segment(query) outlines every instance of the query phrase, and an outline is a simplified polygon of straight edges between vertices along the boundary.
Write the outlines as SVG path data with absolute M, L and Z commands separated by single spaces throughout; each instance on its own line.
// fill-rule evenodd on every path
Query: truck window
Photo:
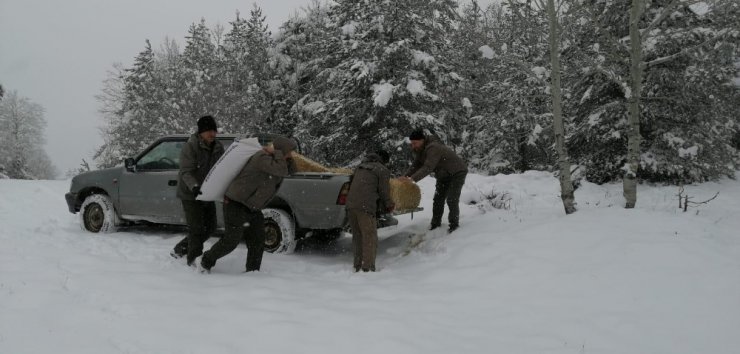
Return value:
M 185 142 L 180 141 L 164 141 L 153 148 L 138 160 L 136 166 L 137 170 L 166 170 L 179 169 L 179 161 L 180 151 Z

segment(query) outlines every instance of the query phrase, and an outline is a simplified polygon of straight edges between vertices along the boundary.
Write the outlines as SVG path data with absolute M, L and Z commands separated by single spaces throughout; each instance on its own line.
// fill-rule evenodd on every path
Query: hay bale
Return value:
M 296 165 L 297 172 L 322 172 L 351 175 L 353 170 L 344 168 L 332 168 L 326 167 L 317 162 L 310 159 L 298 153 L 293 152 L 293 159 Z
M 390 192 L 392 201 L 395 202 L 395 211 L 405 211 L 414 209 L 419 206 L 421 198 L 420 188 L 414 183 L 410 181 L 397 178 L 390 179 Z M 346 175 L 350 175 L 354 172 L 350 169 L 342 168 L 332 168 L 326 167 L 298 153 L 293 152 L 293 158 L 296 164 L 296 168 L 298 172 L 326 172 Z
M 395 203 L 395 209 L 397 212 L 415 209 L 419 206 L 421 198 L 421 193 L 418 185 L 408 180 L 397 178 L 392 178 L 390 181 L 390 192 L 392 201 Z
M 296 165 L 297 172 L 333 172 L 330 169 L 302 155 L 296 152 L 293 152 L 293 159 Z

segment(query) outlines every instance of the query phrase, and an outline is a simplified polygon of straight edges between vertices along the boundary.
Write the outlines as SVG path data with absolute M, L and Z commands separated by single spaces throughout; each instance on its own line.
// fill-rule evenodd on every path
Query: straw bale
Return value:
M 390 192 L 392 201 L 394 202 L 396 211 L 402 211 L 415 209 L 420 205 L 421 193 L 419 187 L 413 182 L 393 177 L 390 181 Z M 332 168 L 326 167 L 298 153 L 293 152 L 293 157 L 298 172 L 327 172 L 347 175 L 351 175 L 354 171 L 344 168 Z
M 341 172 L 336 172 L 331 169 L 324 166 L 298 153 L 293 152 L 293 159 L 296 165 L 297 172 L 328 172 L 339 173 Z M 351 170 L 347 170 L 343 174 L 351 174 Z M 340 170 L 339 168 L 335 170 Z
M 421 198 L 421 192 L 418 185 L 408 180 L 397 178 L 392 178 L 390 181 L 390 192 L 392 201 L 395 203 L 395 210 L 398 211 L 412 210 L 419 206 Z

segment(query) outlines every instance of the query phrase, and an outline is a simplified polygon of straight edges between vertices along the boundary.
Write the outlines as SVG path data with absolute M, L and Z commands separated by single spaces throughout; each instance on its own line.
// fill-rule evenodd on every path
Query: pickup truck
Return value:
M 90 232 L 115 233 L 117 226 L 146 223 L 151 224 L 186 225 L 180 200 L 176 196 L 180 151 L 190 135 L 170 135 L 157 140 L 136 157 L 126 159 L 123 166 L 82 173 L 72 178 L 70 190 L 65 196 L 70 213 L 79 213 L 81 228 Z M 349 176 L 335 173 L 306 173 L 293 174 L 284 179 L 276 195 L 264 210 L 266 235 L 265 248 L 268 252 L 291 253 L 301 237 L 313 236 L 328 240 L 340 237 L 347 226 L 347 218 L 344 204 L 349 187 Z M 391 215 L 385 215 L 379 218 L 378 227 L 397 225 L 397 220 Z M 220 135 L 216 138 L 227 148 L 238 137 L 234 135 Z M 219 228 L 223 228 L 222 204 L 216 202 Z

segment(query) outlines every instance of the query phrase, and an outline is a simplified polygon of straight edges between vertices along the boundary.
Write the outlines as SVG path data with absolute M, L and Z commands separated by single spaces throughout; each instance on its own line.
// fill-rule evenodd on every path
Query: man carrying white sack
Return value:
M 188 228 L 188 236 L 178 243 L 170 254 L 177 259 L 187 254 L 187 264 L 192 265 L 194 260 L 202 253 L 204 242 L 215 232 L 217 224 L 215 202 L 196 200 L 204 180 L 213 166 L 219 159 L 224 152 L 223 144 L 216 139 L 217 133 L 217 126 L 215 120 L 212 116 L 203 116 L 197 122 L 197 132 L 191 135 L 187 142 L 182 148 L 179 161 L 180 167 L 178 175 L 178 182 L 177 197 L 181 199 Z
M 275 137 L 272 142 L 266 142 L 262 149 L 250 157 L 245 165 L 226 190 L 223 209 L 224 213 L 225 235 L 214 244 L 209 250 L 204 253 L 200 264 L 204 271 L 209 272 L 219 259 L 232 252 L 238 245 L 241 240 L 245 239 L 248 250 L 246 265 L 247 272 L 260 270 L 265 240 L 263 208 L 267 205 L 276 193 L 284 178 L 295 171 L 295 164 L 292 158 L 292 153 L 296 146 L 295 142 L 287 138 L 281 137 Z

